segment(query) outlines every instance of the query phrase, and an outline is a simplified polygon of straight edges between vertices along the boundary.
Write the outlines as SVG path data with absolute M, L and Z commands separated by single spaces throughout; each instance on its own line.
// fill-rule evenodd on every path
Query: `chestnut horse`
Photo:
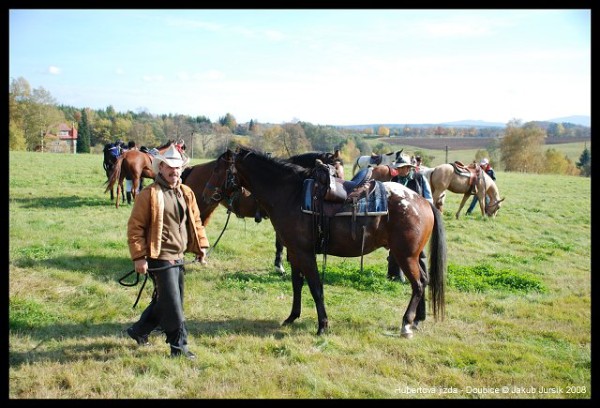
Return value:
M 473 195 L 471 183 L 469 175 L 458 172 L 453 164 L 445 163 L 432 168 L 422 170 L 423 174 L 428 178 L 432 191 L 433 201 L 438 209 L 442 212 L 445 199 L 446 190 L 463 195 L 461 202 L 455 216 L 458 220 L 462 209 L 469 197 Z M 492 178 L 476 164 L 476 180 L 475 178 L 476 191 L 479 201 L 482 217 L 496 217 L 504 198 L 500 198 L 498 187 Z M 485 196 L 489 197 L 489 202 L 486 204 Z
M 316 307 L 318 323 L 317 335 L 323 334 L 328 329 L 328 319 L 325 307 L 323 286 L 317 268 L 316 253 L 320 251 L 334 256 L 345 257 L 358 257 L 372 252 L 379 248 L 389 248 L 411 283 L 412 294 L 407 309 L 403 316 L 401 333 L 403 337 L 410 338 L 418 324 L 426 318 L 425 290 L 428 285 L 434 318 L 443 317 L 445 309 L 444 302 L 445 277 L 447 269 L 445 231 L 441 213 L 425 199 L 399 183 L 371 181 L 379 191 L 383 185 L 388 210 L 382 215 L 338 216 L 328 217 L 329 230 L 327 244 L 318 246 L 323 237 L 316 228 L 315 215 L 305 212 L 302 207 L 305 202 L 304 187 L 306 179 L 313 179 L 314 170 L 301 167 L 280 159 L 272 158 L 253 150 L 239 147 L 236 152 L 228 150 L 220 156 L 203 193 L 204 197 L 212 197 L 216 188 L 224 192 L 238 191 L 242 187 L 250 190 L 260 206 L 266 210 L 279 238 L 286 247 L 292 270 L 293 299 L 291 312 L 283 324 L 290 324 L 300 317 L 302 288 L 306 279 Z M 424 276 L 419 266 L 419 255 L 429 241 L 430 263 L 429 277 Z
M 371 177 L 376 180 L 383 182 L 391 181 L 391 179 L 397 175 L 397 170 L 393 168 L 389 165 L 379 165 L 372 168 Z
M 137 150 L 127 150 L 119 156 L 115 164 L 106 189 L 105 193 L 112 190 L 115 184 L 117 185 L 117 197 L 123 193 L 123 179 L 131 179 L 133 184 L 131 193 L 134 200 L 139 188 L 142 178 L 154 179 L 155 175 L 152 169 L 152 154 Z M 158 152 L 162 153 L 168 149 L 170 145 L 175 142 L 170 139 L 167 143 L 157 148 Z M 119 208 L 119 200 L 115 200 L 116 208 Z
M 219 189 L 215 188 L 212 196 L 207 199 L 201 199 L 203 191 L 210 177 L 211 177 L 216 160 L 186 168 L 182 174 L 181 178 L 183 183 L 189 186 L 195 193 L 200 211 L 203 224 L 207 225 L 213 213 L 220 203 L 239 218 L 253 217 L 256 222 L 260 222 L 264 218 L 268 218 L 268 215 L 264 209 L 260 207 L 255 199 L 248 190 L 244 189 L 238 193 L 228 197 L 224 196 Z M 343 164 L 339 156 L 340 152 L 337 149 L 333 154 L 328 152 L 310 152 L 293 156 L 285 160 L 307 168 L 313 168 L 317 159 L 328 164 L 333 164 L 337 161 Z M 282 260 L 283 246 L 280 241 L 276 238 L 275 246 L 276 248 L 274 264 L 275 271 L 283 275 L 285 271 Z M 343 175 L 338 174 L 338 177 L 343 178 Z

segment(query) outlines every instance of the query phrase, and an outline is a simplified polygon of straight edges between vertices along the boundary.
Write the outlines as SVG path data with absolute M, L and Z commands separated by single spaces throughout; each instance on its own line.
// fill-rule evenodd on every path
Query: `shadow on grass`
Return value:
M 129 350 L 134 349 L 138 347 L 132 339 L 127 335 L 126 330 L 130 324 L 112 323 L 100 324 L 58 324 L 37 328 L 33 330 L 19 330 L 19 333 L 38 344 L 30 350 L 14 352 L 14 344 L 9 353 L 9 366 L 15 367 L 25 364 L 34 364 L 38 362 L 50 362 L 67 363 L 84 360 L 105 361 L 122 357 Z M 269 320 L 232 319 L 213 321 L 189 320 L 186 323 L 189 335 L 194 337 L 192 347 L 200 347 L 203 337 L 218 337 L 236 335 L 243 337 L 248 336 L 266 338 L 271 337 L 280 339 L 288 335 L 287 331 L 282 331 L 282 321 Z M 152 332 L 149 339 L 151 344 L 164 347 L 166 356 L 169 347 L 165 342 L 165 335 L 161 332 Z M 287 327 L 304 334 L 314 322 L 299 323 Z M 85 339 L 85 344 L 62 346 L 60 342 L 66 340 L 76 340 L 80 338 Z M 49 342 L 54 343 L 48 347 Z
M 110 200 L 109 193 L 106 193 L 106 197 L 102 198 L 95 198 L 76 196 L 75 195 L 69 196 L 44 197 L 24 198 L 13 198 L 9 201 L 24 209 L 48 209 L 52 208 L 57 209 L 65 209 L 93 207 L 99 207 L 110 206 L 115 207 L 115 202 Z M 122 206 L 128 208 L 128 204 L 122 204 Z

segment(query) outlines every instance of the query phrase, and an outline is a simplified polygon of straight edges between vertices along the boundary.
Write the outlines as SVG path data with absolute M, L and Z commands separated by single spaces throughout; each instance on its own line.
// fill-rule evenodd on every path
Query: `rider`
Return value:
M 131 204 L 132 196 L 133 185 L 133 181 L 129 178 L 126 177 L 125 182 L 127 202 L 129 204 Z M 136 146 L 136 142 L 133 140 L 129 140 L 127 146 L 126 144 L 126 148 L 123 149 L 123 151 L 134 150 L 138 150 Z M 140 192 L 143 187 L 143 178 L 140 178 L 140 182 L 136 194 Z
M 404 185 L 422 196 L 433 205 L 432 193 L 427 178 L 421 173 L 415 170 L 416 166 L 406 161 L 401 157 L 392 166 L 398 170 L 398 175 L 393 177 L 391 180 Z M 388 279 L 406 281 L 405 277 L 392 254 L 388 253 L 388 271 L 387 275 Z M 419 264 L 426 279 L 428 275 L 426 264 L 426 256 L 422 250 L 419 256 Z
M 479 164 L 480 168 L 487 173 L 490 178 L 495 181 L 496 177 L 494 169 L 490 165 L 488 158 L 483 158 Z M 471 215 L 471 214 L 478 202 L 478 196 L 474 195 L 470 205 L 466 212 L 466 215 Z M 486 193 L 486 207 L 489 203 L 489 198 Z

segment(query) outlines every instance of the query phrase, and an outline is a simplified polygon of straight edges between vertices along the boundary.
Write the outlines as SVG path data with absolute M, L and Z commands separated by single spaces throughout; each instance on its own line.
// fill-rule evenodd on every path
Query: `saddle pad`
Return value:
M 356 216 L 376 216 L 388 214 L 388 200 L 385 188 L 382 182 L 375 180 L 375 187 L 372 192 L 372 193 L 365 197 L 360 198 L 357 202 Z M 353 210 L 352 203 L 344 203 L 344 204 L 341 210 L 334 215 L 336 216 L 353 216 Z
M 366 197 L 360 198 L 357 202 L 356 216 L 375 216 L 386 215 L 388 211 L 387 193 L 382 183 L 378 181 L 373 181 L 376 183 L 373 192 Z M 313 179 L 305 179 L 303 186 L 303 200 L 301 209 L 304 213 L 313 214 L 319 214 L 316 208 L 313 208 L 313 202 L 312 198 L 315 180 Z M 352 202 L 345 202 L 335 214 L 335 216 L 353 216 Z

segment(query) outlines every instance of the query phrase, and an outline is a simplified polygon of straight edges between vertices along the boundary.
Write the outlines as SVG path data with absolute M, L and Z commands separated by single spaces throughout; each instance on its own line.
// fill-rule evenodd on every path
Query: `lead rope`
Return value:
M 139 282 L 139 274 L 136 273 L 136 277 L 135 282 L 131 283 L 125 283 L 124 280 L 130 275 L 136 271 L 133 269 L 118 280 L 120 284 L 127 287 L 131 287 L 136 286 Z M 182 266 L 188 264 L 196 263 L 197 261 L 194 259 L 193 261 L 183 262 L 156 268 L 150 268 L 146 271 L 150 272 L 154 272 L 171 268 L 177 266 Z M 225 224 L 221 232 L 214 245 L 210 247 L 205 256 L 206 259 L 210 255 L 224 233 L 228 224 L 230 217 L 232 211 L 228 210 L 228 216 Z M 144 288 L 146 284 L 148 277 L 148 273 L 146 273 L 141 287 L 138 293 L 135 303 L 133 305 L 133 309 L 137 306 Z
M 196 262 L 196 260 L 192 260 L 194 261 L 176 263 L 174 264 L 156 268 L 151 268 L 147 269 L 147 272 L 154 272 L 167 269 L 178 266 L 182 266 L 188 264 Z M 131 283 L 125 283 L 123 280 L 133 273 L 135 273 L 135 268 L 129 272 L 119 279 L 119 283 L 124 286 L 130 287 L 135 286 L 139 283 L 139 274 L 136 273 L 136 278 L 135 282 Z M 141 287 L 136 299 L 135 303 L 132 305 L 134 309 L 138 303 L 148 278 L 148 273 L 146 273 Z

